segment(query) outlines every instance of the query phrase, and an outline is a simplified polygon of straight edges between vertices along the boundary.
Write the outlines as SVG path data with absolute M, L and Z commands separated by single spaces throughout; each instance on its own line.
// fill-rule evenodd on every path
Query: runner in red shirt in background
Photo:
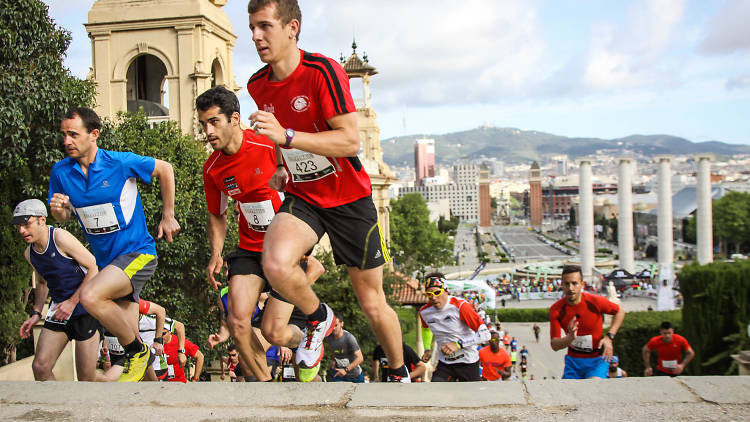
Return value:
M 286 166 L 279 168 L 271 181 L 275 189 L 286 190 L 287 196 L 269 228 L 263 251 L 263 267 L 274 290 L 300 308 L 308 317 L 307 336 L 299 345 L 295 359 L 301 369 L 317 366 L 323 355 L 323 338 L 332 331 L 334 312 L 315 295 L 298 264 L 299 257 L 311 249 L 324 234 L 328 233 L 336 263 L 347 266 L 355 294 L 390 362 L 389 381 L 409 382 L 409 375 L 403 359 L 401 330 L 397 314 L 388 306 L 382 286 L 382 266 L 390 259 L 379 227 L 377 211 L 372 200 L 369 176 L 357 156 L 361 146 L 355 106 L 350 91 L 347 74 L 336 60 L 300 50 L 297 45 L 302 19 L 297 0 L 251 0 L 248 6 L 252 39 L 259 57 L 266 65 L 249 79 L 247 88 L 260 110 L 249 116 L 256 132 L 266 136 L 278 146 L 276 158 Z
M 688 342 L 684 337 L 674 333 L 674 328 L 670 322 L 666 321 L 660 325 L 660 335 L 652 338 L 643 348 L 643 358 L 645 367 L 644 376 L 658 375 L 667 376 L 676 376 L 681 374 L 689 363 L 694 358 L 695 354 Z M 655 372 L 651 365 L 651 351 L 656 351 L 658 358 L 658 363 Z
M 562 273 L 562 284 L 564 297 L 553 304 L 549 312 L 551 347 L 556 351 L 567 347 L 568 351 L 565 360 L 563 379 L 607 378 L 608 363 L 613 354 L 613 340 L 625 317 L 625 310 L 601 296 L 582 292 L 585 284 L 582 280 L 581 267 L 576 265 L 564 265 Z M 615 315 L 607 336 L 602 336 L 603 314 Z M 567 334 L 562 337 L 562 329 Z
M 503 380 L 510 376 L 512 366 L 510 356 L 507 351 L 500 347 L 500 337 L 498 332 L 491 332 L 490 345 L 479 350 L 479 358 L 482 364 L 482 377 L 488 381 Z
M 184 349 L 179 349 L 178 339 L 169 331 L 165 331 L 163 335 L 164 341 L 164 353 L 167 359 L 168 371 L 166 381 L 187 383 L 184 370 L 185 363 L 185 357 L 192 357 L 196 359 L 195 371 L 191 381 L 194 382 L 198 380 L 203 368 L 204 356 L 197 345 L 186 339 Z

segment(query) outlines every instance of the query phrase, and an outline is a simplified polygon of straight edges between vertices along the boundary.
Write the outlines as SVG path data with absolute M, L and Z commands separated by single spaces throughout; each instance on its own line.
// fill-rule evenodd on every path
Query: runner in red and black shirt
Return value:
M 576 265 L 564 265 L 562 275 L 562 284 L 564 297 L 553 304 L 549 311 L 551 346 L 555 351 L 567 348 L 563 378 L 568 379 L 607 378 L 608 363 L 613 353 L 613 340 L 624 319 L 625 311 L 616 304 L 601 296 L 583 292 L 584 284 L 580 267 Z M 607 336 L 602 336 L 603 314 L 615 315 Z M 567 335 L 562 336 L 563 329 Z
M 696 355 L 686 339 L 678 334 L 674 334 L 674 328 L 670 322 L 666 321 L 660 325 L 660 335 L 652 338 L 644 347 L 642 352 L 645 367 L 644 376 L 658 375 L 667 376 L 676 376 L 681 374 L 693 358 Z M 653 370 L 651 363 L 651 351 L 656 351 L 658 357 L 658 361 L 656 371 Z
M 308 317 L 307 338 L 300 343 L 296 357 L 301 369 L 316 365 L 323 356 L 322 340 L 333 330 L 333 311 L 318 299 L 297 264 L 298 257 L 313 247 L 324 234 L 328 233 L 337 265 L 347 265 L 354 290 L 391 364 L 390 381 L 409 381 L 408 371 L 404 365 L 400 326 L 395 312 L 387 305 L 382 287 L 382 265 L 389 260 L 378 222 L 377 211 L 372 200 L 369 177 L 357 156 L 360 146 L 356 112 L 346 73 L 336 61 L 327 57 L 302 51 L 296 46 L 302 17 L 296 0 L 252 1 L 248 6 L 252 38 L 260 59 L 267 65 L 250 78 L 247 87 L 259 110 L 250 116 L 255 132 L 269 137 L 278 147 L 277 157 L 285 166 L 278 169 L 271 181 L 274 188 L 287 191 L 287 195 L 268 231 L 263 253 L 263 265 L 272 287 L 300 308 Z

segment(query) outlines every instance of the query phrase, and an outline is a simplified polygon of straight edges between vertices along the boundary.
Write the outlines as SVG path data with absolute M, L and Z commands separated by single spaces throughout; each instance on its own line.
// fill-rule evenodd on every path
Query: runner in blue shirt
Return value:
M 180 228 L 174 216 L 174 198 L 175 184 L 172 166 L 164 161 L 127 152 L 117 152 L 98 149 L 97 142 L 101 127 L 99 116 L 90 108 L 74 108 L 65 115 L 61 123 L 62 143 L 68 157 L 55 164 L 50 175 L 49 200 L 52 217 L 59 221 L 67 221 L 73 214 L 77 218 L 90 244 L 101 270 L 81 291 L 81 303 L 106 329 L 117 337 L 128 358 L 120 381 L 139 381 L 144 375 L 150 356 L 148 348 L 138 339 L 138 301 L 141 290 L 154 273 L 157 260 L 154 240 L 148 232 L 143 209 L 137 187 L 137 178 L 149 184 L 154 176 L 159 178 L 163 205 L 162 218 L 158 227 L 158 238 L 165 236 L 170 243 Z

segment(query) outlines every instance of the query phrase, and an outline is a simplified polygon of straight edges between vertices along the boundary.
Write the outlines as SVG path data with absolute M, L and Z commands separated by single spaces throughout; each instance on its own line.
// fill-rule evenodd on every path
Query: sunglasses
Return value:
M 442 288 L 432 292 L 428 291 L 425 292 L 428 297 L 438 297 L 446 290 Z
M 491 339 L 488 341 L 496 343 L 497 342 L 499 342 L 499 339 Z
M 235 357 L 238 355 L 235 353 L 230 353 L 229 356 L 231 357 Z

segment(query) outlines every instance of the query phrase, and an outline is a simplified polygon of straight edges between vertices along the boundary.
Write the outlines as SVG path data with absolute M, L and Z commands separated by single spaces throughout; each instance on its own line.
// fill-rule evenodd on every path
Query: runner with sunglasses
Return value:
M 432 332 L 432 336 L 425 332 L 424 339 L 435 337 L 438 353 L 438 365 L 432 376 L 432 382 L 457 381 L 480 381 L 479 368 L 479 353 L 476 346 L 489 341 L 491 336 L 487 327 L 472 305 L 465 300 L 450 296 L 446 288 L 446 281 L 444 275 L 440 273 L 431 273 L 426 275 L 425 290 L 429 302 L 419 310 L 420 318 L 422 323 L 423 331 L 428 330 Z M 429 344 L 424 347 L 429 348 Z

